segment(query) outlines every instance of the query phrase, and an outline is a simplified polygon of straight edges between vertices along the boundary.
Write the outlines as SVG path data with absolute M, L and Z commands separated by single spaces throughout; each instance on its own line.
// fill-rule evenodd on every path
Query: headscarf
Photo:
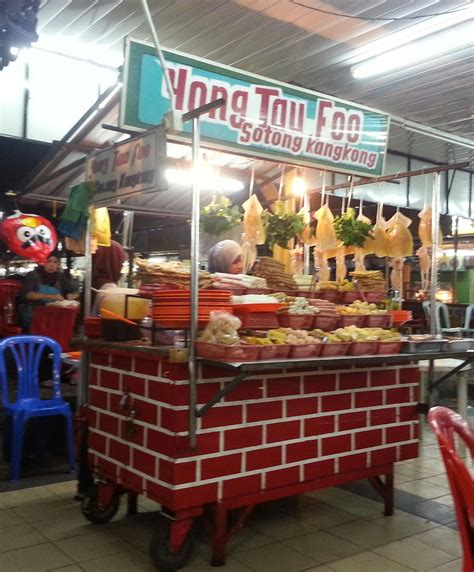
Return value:
M 127 254 L 121 245 L 112 239 L 110 247 L 99 246 L 93 257 L 92 266 L 92 287 L 99 290 L 105 283 L 113 283 L 117 284 L 120 278 L 122 267 L 127 258 Z
M 227 273 L 231 265 L 242 253 L 242 248 L 238 243 L 232 240 L 224 240 L 219 242 L 209 251 L 208 260 L 208 270 L 212 273 L 218 272 Z

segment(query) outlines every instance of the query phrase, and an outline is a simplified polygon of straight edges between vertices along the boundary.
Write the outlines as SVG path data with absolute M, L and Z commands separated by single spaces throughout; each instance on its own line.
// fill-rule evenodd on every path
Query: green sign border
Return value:
M 241 155 L 312 168 L 342 173 L 354 174 L 369 178 L 381 175 L 384 170 L 387 151 L 390 122 L 390 115 L 373 108 L 358 104 L 342 99 L 274 80 L 222 64 L 216 64 L 208 60 L 172 50 L 167 49 L 162 51 L 166 60 L 191 66 L 195 63 L 199 63 L 199 68 L 216 73 L 228 72 L 232 76 L 243 81 L 282 88 L 286 94 L 313 100 L 321 97 L 353 107 L 358 110 L 366 111 L 387 117 L 387 137 L 382 157 L 380 172 L 367 171 L 363 169 L 342 167 L 330 162 L 314 161 L 285 154 L 269 149 L 264 151 L 251 147 L 247 147 L 228 141 L 223 142 L 208 138 L 202 137 L 203 146 Z M 127 38 L 125 48 L 125 56 L 123 74 L 123 83 L 119 119 L 120 127 L 130 130 L 143 131 L 157 126 L 142 123 L 138 117 L 141 59 L 143 55 L 156 55 L 156 48 L 151 44 Z M 188 133 L 183 132 L 179 134 L 173 133 L 167 134 L 170 141 L 189 142 L 191 137 Z

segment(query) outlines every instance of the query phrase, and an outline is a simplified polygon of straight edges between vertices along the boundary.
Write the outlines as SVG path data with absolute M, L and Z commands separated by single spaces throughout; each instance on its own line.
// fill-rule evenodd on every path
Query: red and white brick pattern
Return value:
M 375 467 L 418 456 L 418 421 L 416 409 L 419 371 L 414 365 L 384 366 L 346 370 L 294 370 L 261 372 L 242 382 L 240 386 L 198 420 L 197 450 L 188 450 L 188 396 L 187 365 L 169 364 L 165 359 L 136 352 L 128 353 L 97 351 L 91 355 L 89 449 L 93 466 L 123 485 L 145 494 L 174 510 L 261 491 Z M 228 370 L 203 367 L 198 388 L 198 404 L 203 405 L 230 379 Z M 119 405 L 124 392 L 129 392 L 136 415 L 130 435 L 127 412 Z

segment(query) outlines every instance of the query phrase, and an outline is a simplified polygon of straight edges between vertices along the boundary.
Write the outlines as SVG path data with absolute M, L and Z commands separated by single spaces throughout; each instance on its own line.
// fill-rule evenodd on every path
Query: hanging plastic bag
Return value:
M 260 245 L 265 243 L 265 231 L 262 216 L 263 208 L 256 195 L 252 195 L 241 205 L 244 210 L 243 221 L 243 227 L 245 238 L 245 240 L 252 241 L 256 244 Z
M 411 256 L 413 253 L 413 239 L 411 233 L 408 228 L 411 223 L 410 219 L 398 211 L 387 223 L 387 235 L 389 239 L 387 242 L 387 255 L 393 257 L 402 257 Z
M 334 216 L 326 203 L 315 213 L 315 217 L 318 222 L 316 229 L 316 242 L 318 247 L 321 251 L 325 251 L 337 248 L 338 244 L 335 230 L 333 224 L 334 220 Z

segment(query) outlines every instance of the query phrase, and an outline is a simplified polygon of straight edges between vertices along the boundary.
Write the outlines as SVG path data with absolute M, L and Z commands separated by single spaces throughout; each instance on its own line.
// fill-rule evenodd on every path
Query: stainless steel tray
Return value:
M 443 343 L 443 351 L 452 352 L 466 351 L 474 349 L 474 339 L 468 338 L 461 338 L 454 340 L 445 340 Z
M 406 340 L 402 342 L 401 353 L 434 353 L 441 352 L 444 344 L 447 340 L 438 340 L 416 341 Z

